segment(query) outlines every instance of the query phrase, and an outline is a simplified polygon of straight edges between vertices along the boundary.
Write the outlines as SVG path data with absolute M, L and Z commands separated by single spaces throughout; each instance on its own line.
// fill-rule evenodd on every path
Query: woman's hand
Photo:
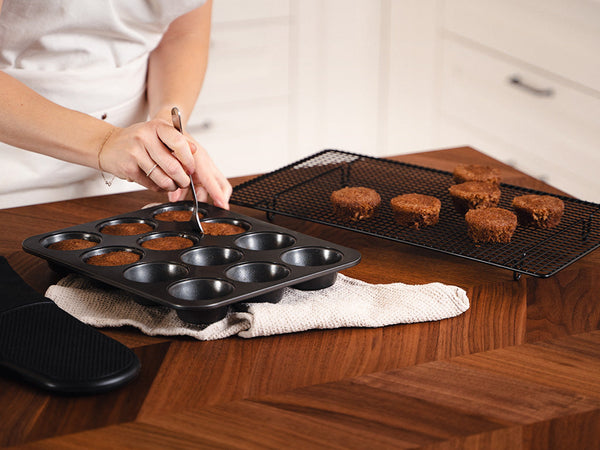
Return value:
M 99 162 L 102 170 L 109 172 L 120 178 L 135 182 L 153 191 L 170 191 L 169 199 L 174 202 L 185 197 L 189 183 L 189 174 L 193 176 L 199 198 L 205 201 L 211 196 L 216 206 L 228 208 L 228 201 L 231 194 L 231 186 L 227 180 L 215 166 L 206 151 L 189 136 L 181 134 L 167 121 L 160 119 L 153 119 L 147 122 L 135 124 L 126 128 L 115 128 L 105 143 L 99 156 Z

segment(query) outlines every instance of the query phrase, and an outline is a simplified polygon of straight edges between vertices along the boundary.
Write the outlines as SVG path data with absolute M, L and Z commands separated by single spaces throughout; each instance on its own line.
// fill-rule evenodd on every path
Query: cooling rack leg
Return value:
M 341 186 L 344 187 L 348 185 L 349 179 L 349 165 L 347 165 L 342 167 L 341 176 Z
M 513 272 L 513 277 L 514 281 L 516 281 L 520 280 L 520 279 L 522 275 L 522 274 L 516 271 Z
M 582 235 L 582 240 L 586 240 L 591 232 L 592 220 L 594 214 L 592 214 L 583 222 Z

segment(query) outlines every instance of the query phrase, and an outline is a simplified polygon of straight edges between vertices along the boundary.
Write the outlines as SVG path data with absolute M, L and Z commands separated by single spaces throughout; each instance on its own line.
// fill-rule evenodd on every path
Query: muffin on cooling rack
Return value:
M 498 205 L 501 195 L 501 191 L 498 185 L 490 182 L 472 181 L 462 183 L 453 185 L 449 188 L 449 193 L 456 209 L 459 213 L 463 214 L 472 209 L 494 207 Z
M 462 164 L 455 167 L 453 171 L 453 180 L 457 183 L 461 183 L 469 181 L 481 181 L 499 184 L 501 180 L 500 171 L 496 168 L 488 166 L 473 164 L 468 165 L 466 164 Z
M 397 196 L 391 199 L 390 204 L 392 210 L 394 214 L 395 221 L 400 225 L 416 229 L 434 225 L 438 223 L 441 206 L 441 201 L 435 197 L 427 195 L 415 193 L 410 193 Z
M 373 189 L 365 187 L 345 187 L 331 193 L 330 199 L 333 209 L 334 214 L 340 219 L 347 221 L 357 221 L 371 218 L 375 213 L 381 202 L 381 196 Z
M 505 209 L 494 207 L 479 209 L 471 209 L 465 215 L 465 219 L 467 224 L 469 237 L 476 243 L 510 243 L 517 226 L 517 216 L 512 212 Z
M 530 194 L 515 197 L 512 202 L 513 209 L 515 210 L 519 223 L 525 226 L 533 226 L 539 228 L 551 228 L 557 226 L 561 221 L 564 211 L 564 202 L 559 198 L 549 195 L 540 195 Z

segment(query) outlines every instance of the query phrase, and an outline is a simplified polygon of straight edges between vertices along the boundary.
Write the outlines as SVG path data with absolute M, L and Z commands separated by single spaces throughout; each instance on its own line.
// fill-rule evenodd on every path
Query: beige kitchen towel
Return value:
M 201 340 L 220 339 L 235 335 L 246 338 L 296 332 L 314 329 L 330 329 L 344 327 L 372 327 L 440 320 L 460 315 L 469 308 L 469 300 L 464 290 L 455 286 L 433 283 L 421 285 L 409 285 L 401 283 L 381 284 L 371 284 L 339 274 L 335 283 L 331 287 L 314 291 L 303 291 L 285 287 L 282 299 L 277 303 L 245 303 L 243 309 L 233 307 L 225 318 L 207 326 L 194 325 L 183 322 L 172 309 L 161 306 L 141 306 L 127 292 L 101 284 L 82 276 L 71 274 L 49 288 L 46 293 L 59 307 L 83 322 L 96 327 L 134 326 L 149 335 L 186 335 Z

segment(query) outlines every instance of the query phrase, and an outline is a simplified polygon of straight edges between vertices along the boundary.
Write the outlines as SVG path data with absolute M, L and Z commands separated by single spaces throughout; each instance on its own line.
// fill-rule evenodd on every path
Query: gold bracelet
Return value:
M 109 188 L 115 180 L 115 176 L 114 174 L 110 180 L 109 181 L 106 177 L 102 168 L 100 160 L 100 156 L 103 149 L 105 145 L 109 139 L 112 135 L 116 128 L 114 126 L 106 135 L 101 146 L 100 146 L 99 150 L 97 154 L 98 166 L 98 168 L 105 183 Z

